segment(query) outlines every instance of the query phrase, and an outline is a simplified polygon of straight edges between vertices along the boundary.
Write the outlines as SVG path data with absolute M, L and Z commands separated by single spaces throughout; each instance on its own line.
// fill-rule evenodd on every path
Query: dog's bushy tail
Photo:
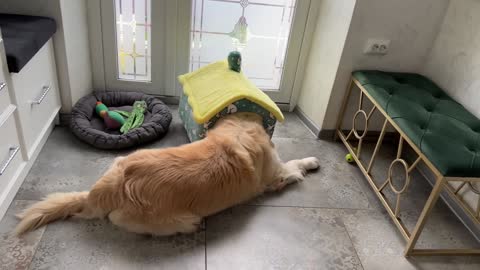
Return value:
M 16 216 L 21 220 L 15 229 L 15 234 L 18 235 L 31 231 L 56 220 L 68 218 L 73 215 L 81 213 L 87 206 L 87 200 L 89 192 L 73 192 L 69 193 L 55 193 L 47 196 L 44 200 L 34 204 L 30 207 L 26 209 L 21 213 Z

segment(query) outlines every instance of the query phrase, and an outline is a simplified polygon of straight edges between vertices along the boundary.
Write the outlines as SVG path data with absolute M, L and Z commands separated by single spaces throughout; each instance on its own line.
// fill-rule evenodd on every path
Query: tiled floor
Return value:
M 105 170 L 115 156 L 129 153 L 101 151 L 92 148 L 79 141 L 65 128 L 55 129 L 0 225 L 0 269 L 7 269 L 253 269 L 480 269 L 480 258 L 458 257 L 404 258 L 402 254 L 405 243 L 357 168 L 344 162 L 345 149 L 340 143 L 317 141 L 294 114 L 287 114 L 285 123 L 278 126 L 273 140 L 282 158 L 287 159 L 315 156 L 321 160 L 321 170 L 307 176 L 306 181 L 289 187 L 281 193 L 262 196 L 242 206 L 238 206 L 206 219 L 204 229 L 194 234 L 168 237 L 148 237 L 125 232 L 113 226 L 107 220 L 70 220 L 57 222 L 18 239 L 9 234 L 15 224 L 14 213 L 51 192 L 87 190 Z M 478 244 L 445 205 L 440 203 L 420 240 L 421 246 L 474 246 Z M 411 225 L 418 212 L 420 202 L 424 201 L 430 189 L 429 185 L 417 175 L 413 181 L 414 188 L 408 200 L 402 202 L 404 220 Z M 149 148 L 159 148 L 187 143 L 186 135 L 173 108 L 174 120 L 167 136 L 158 142 L 145 146 Z M 380 163 L 388 163 L 389 154 L 386 150 Z

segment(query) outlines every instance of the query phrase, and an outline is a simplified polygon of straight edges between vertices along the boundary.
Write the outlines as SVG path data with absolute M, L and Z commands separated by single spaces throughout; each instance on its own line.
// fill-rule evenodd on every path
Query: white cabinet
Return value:
M 0 114 L 11 104 L 10 99 L 8 91 L 8 88 L 5 80 L 0 77 Z M 1 65 L 1 61 L 0 63 Z
M 61 105 L 60 101 L 52 40 L 48 41 L 18 73 L 8 73 L 4 48 L 0 35 L 0 219 L 2 218 L 52 130 Z
M 0 217 L 2 217 L 7 208 L 14 196 L 24 177 L 22 174 L 26 166 L 26 159 L 22 154 L 23 148 L 18 131 L 17 121 L 15 116 L 16 112 L 16 108 L 11 99 L 8 83 L 9 76 L 6 65 L 5 59 L 5 55 L 2 41 L 0 36 Z
M 8 207 L 23 179 L 22 173 L 26 166 L 26 161 L 22 155 L 22 147 L 20 140 L 14 115 L 16 107 L 10 103 L 2 112 L 0 115 L 0 132 L 1 136 L 0 151 L 0 215 L 1 217 Z
M 8 87 L 5 74 L 7 69 L 5 64 L 4 61 L 5 57 L 2 57 L 2 55 L 0 55 L 0 116 L 2 113 L 8 106 L 11 103 L 8 90 Z M 3 46 L 2 41 L 0 35 L 0 54 L 3 54 Z
M 19 73 L 11 73 L 11 77 L 14 103 L 17 105 L 21 128 L 28 158 L 32 157 L 49 126 L 56 116 L 61 106 L 58 87 L 52 42 L 50 39 L 40 50 L 22 69 Z

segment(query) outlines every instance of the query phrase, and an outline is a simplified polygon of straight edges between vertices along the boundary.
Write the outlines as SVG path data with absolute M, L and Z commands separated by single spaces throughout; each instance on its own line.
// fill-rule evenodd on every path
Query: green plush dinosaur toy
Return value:
M 116 111 L 110 111 L 107 106 L 100 101 L 96 102 L 95 110 L 96 112 L 100 117 L 104 119 L 105 126 L 109 129 L 117 129 L 122 126 L 125 122 L 125 121 L 121 114 Z
M 144 118 L 144 113 L 147 107 L 146 102 L 144 101 L 135 101 L 131 112 L 119 111 L 115 111 L 117 112 L 123 116 L 127 118 L 119 131 L 123 134 L 127 133 L 130 130 L 139 127 L 143 124 Z

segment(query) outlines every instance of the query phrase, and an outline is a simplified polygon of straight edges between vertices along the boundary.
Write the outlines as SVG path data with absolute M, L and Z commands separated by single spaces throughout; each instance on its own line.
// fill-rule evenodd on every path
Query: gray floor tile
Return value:
M 38 244 L 44 232 L 45 228 L 41 228 L 33 232 L 19 238 L 11 234 L 18 221 L 14 215 L 21 211 L 29 204 L 33 203 L 33 201 L 14 201 L 0 223 L 0 269 L 14 269 L 18 270 L 27 269 L 31 262 Z
M 110 165 L 116 155 L 115 153 L 96 149 L 80 141 L 66 128 L 55 128 L 19 190 L 16 197 L 17 199 L 34 200 L 38 200 L 50 193 L 57 192 L 80 191 L 91 189 L 90 188 Z
M 315 139 L 316 137 L 303 123 L 295 113 L 284 112 L 285 121 L 283 123 L 277 122 L 274 133 L 273 137 L 292 138 L 300 138 Z
M 332 210 L 274 207 L 240 206 L 207 219 L 207 269 L 214 269 L 362 269 L 356 253 L 342 224 Z
M 346 149 L 342 144 L 316 140 L 294 114 L 286 113 L 286 122 L 278 124 L 273 140 L 283 160 L 315 156 L 321 160 L 321 169 L 308 175 L 306 181 L 292 185 L 282 192 L 270 194 L 248 203 L 255 205 L 237 207 L 207 219 L 206 232 L 202 231 L 192 235 L 175 236 L 164 238 L 150 238 L 125 232 L 103 220 L 93 221 L 69 220 L 54 223 L 27 235 L 23 239 L 12 238 L 7 235 L 17 223 L 12 215 L 32 202 L 20 200 L 15 201 L 0 224 L 0 269 L 25 269 L 29 264 L 32 269 L 204 269 L 206 257 L 210 269 L 361 269 L 362 265 L 366 269 L 480 269 L 480 258 L 415 258 L 407 259 L 403 257 L 404 241 L 358 168 L 345 162 Z M 36 201 L 48 193 L 87 190 L 107 168 L 116 156 L 128 154 L 135 149 L 123 151 L 104 151 L 93 148 L 74 137 L 67 128 L 56 128 L 38 158 L 16 198 Z M 439 204 L 419 241 L 419 247 L 457 247 L 477 244 L 445 205 Z M 402 202 L 402 219 L 412 228 L 419 213 L 419 205 L 423 204 L 432 187 L 420 176 L 415 175 L 412 180 L 411 192 Z M 188 143 L 188 138 L 178 116 L 177 106 L 170 106 L 173 117 L 169 132 L 164 138 L 140 148 L 162 148 Z M 388 165 L 395 152 L 393 148 L 385 148 L 373 173 L 380 179 L 384 179 Z M 387 198 L 393 199 L 392 194 L 386 191 Z
M 288 160 L 313 156 L 319 158 L 320 162 L 320 169 L 307 175 L 306 180 L 300 183 L 292 184 L 280 193 L 267 194 L 260 198 L 251 202 L 253 204 L 283 206 L 319 207 L 334 208 L 343 208 L 368 209 L 368 200 L 359 186 L 357 177 L 351 170 L 351 165 L 344 161 L 343 146 L 337 143 L 308 139 L 273 138 L 273 140 L 281 158 L 286 161 Z
M 145 148 L 159 148 L 172 147 L 184 144 L 189 143 L 188 137 L 178 113 L 178 105 L 168 105 L 172 114 L 172 121 L 167 134 L 162 138 L 152 143 L 145 146 Z
M 432 212 L 416 245 L 417 248 L 480 248 L 480 243 L 477 242 L 473 236 L 461 222 L 454 213 L 447 209 L 440 211 Z M 413 230 L 417 222 L 418 218 L 416 211 L 406 212 L 403 219 L 407 226 Z
M 16 199 L 27 200 L 38 200 L 50 193 L 57 192 L 79 191 L 88 190 L 106 170 L 111 164 L 115 157 L 126 155 L 137 149 L 136 148 L 119 151 L 109 151 L 96 149 L 78 139 L 65 127 L 57 127 L 53 131 L 16 196 Z M 189 143 L 188 138 L 179 118 L 175 105 L 171 109 L 173 118 L 169 132 L 161 139 L 152 143 L 139 147 L 141 148 L 161 148 L 177 146 L 182 144 Z
M 415 269 L 480 269 L 480 258 L 468 257 L 414 257 L 406 259 L 403 255 L 405 241 L 387 215 L 376 211 L 366 210 L 351 210 L 346 212 L 342 219 L 349 234 L 364 268 L 368 270 L 371 269 L 388 269 L 392 270 Z M 475 243 L 471 235 L 466 234 L 464 226 L 456 222 L 436 214 L 432 218 L 421 237 L 420 242 L 420 247 L 432 247 L 431 245 L 438 247 L 445 247 L 444 245 L 451 247 L 472 247 Z M 429 245 L 425 245 L 428 240 Z
M 205 269 L 205 251 L 204 240 L 205 236 L 203 231 L 194 234 L 166 237 L 150 237 L 126 232 L 112 225 L 105 220 L 96 220 L 88 221 L 71 219 L 66 221 L 53 223 L 47 227 L 31 265 L 31 269 L 137 269 Z

